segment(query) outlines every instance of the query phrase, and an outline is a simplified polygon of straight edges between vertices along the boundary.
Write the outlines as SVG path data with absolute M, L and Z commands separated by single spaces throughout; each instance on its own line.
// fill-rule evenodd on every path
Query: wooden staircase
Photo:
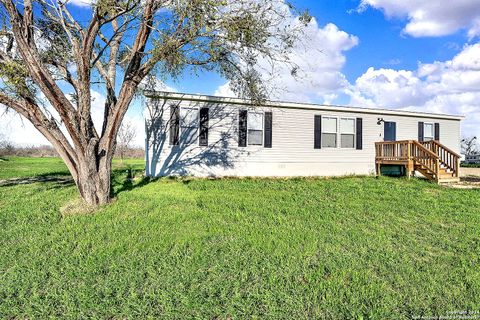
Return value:
M 459 181 L 459 172 L 460 156 L 442 144 L 435 140 L 420 142 L 413 140 L 404 140 L 402 141 L 390 141 L 378 142 L 375 144 L 376 150 L 376 167 L 377 175 L 381 175 L 381 169 L 382 165 L 400 165 L 405 167 L 406 171 L 407 177 L 411 177 L 415 172 L 419 172 L 428 179 L 437 183 L 450 183 Z

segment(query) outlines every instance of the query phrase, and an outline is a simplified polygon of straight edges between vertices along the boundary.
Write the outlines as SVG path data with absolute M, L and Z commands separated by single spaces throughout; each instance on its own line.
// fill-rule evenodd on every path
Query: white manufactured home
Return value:
M 282 102 L 267 102 L 259 106 L 252 105 L 248 100 L 176 93 L 146 92 L 146 172 L 148 176 L 190 175 L 195 176 L 260 176 L 273 177 L 367 175 L 381 172 L 383 167 L 401 166 L 409 176 L 417 171 L 437 181 L 441 178 L 458 178 L 458 157 L 460 141 L 460 126 L 461 116 L 400 111 Z
M 465 164 L 480 164 L 480 154 L 474 154 L 472 155 L 465 155 Z

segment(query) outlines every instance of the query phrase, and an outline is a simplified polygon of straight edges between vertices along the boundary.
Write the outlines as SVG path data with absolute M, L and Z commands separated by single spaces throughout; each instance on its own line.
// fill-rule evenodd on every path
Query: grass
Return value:
M 480 168 L 480 164 L 469 164 L 463 163 L 462 162 L 461 167 L 470 168 Z
M 0 187 L 0 318 L 91 318 L 242 319 L 246 318 L 269 319 L 315 318 L 338 319 L 406 319 L 418 316 L 448 315 L 457 310 L 480 310 L 480 280 L 480 199 L 478 190 L 447 189 L 424 181 L 388 178 L 290 179 L 280 180 L 258 179 L 224 179 L 220 180 L 166 179 L 150 182 L 138 179 L 125 189 L 125 170 L 117 169 L 114 181 L 118 196 L 115 202 L 92 215 L 80 215 L 61 218 L 60 207 L 77 196 L 75 188 L 51 182 Z M 0 172 L 3 176 L 20 158 L 0 163 Z M 42 170 L 40 163 L 35 171 L 46 175 L 49 169 Z

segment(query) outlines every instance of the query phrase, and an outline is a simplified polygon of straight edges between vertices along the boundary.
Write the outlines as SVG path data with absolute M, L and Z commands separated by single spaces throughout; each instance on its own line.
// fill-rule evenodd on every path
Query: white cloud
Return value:
M 269 98 L 277 100 L 300 101 L 304 102 L 320 100 L 331 101 L 333 96 L 348 86 L 348 82 L 341 71 L 346 61 L 345 52 L 356 46 L 359 42 L 358 38 L 341 30 L 335 25 L 330 23 L 320 28 L 316 19 L 312 19 L 304 31 L 301 41 L 297 42 L 289 56 L 290 60 L 299 68 L 297 77 L 292 76 L 290 66 L 278 63 L 273 67 L 265 61 L 260 61 L 258 69 L 268 84 L 270 92 Z M 214 95 L 225 96 L 235 96 L 226 83 L 217 88 Z M 292 24 L 298 23 L 298 17 L 290 16 Z
M 47 139 L 27 120 L 12 110 L 5 112 L 6 108 L 0 105 L 0 118 L 2 125 L 0 129 L 0 133 L 6 137 L 10 141 L 17 145 L 23 146 L 44 145 L 50 145 Z M 92 117 L 96 130 L 100 135 L 103 122 L 104 112 L 105 96 L 98 91 L 92 90 L 91 93 L 92 98 L 91 111 Z M 144 122 L 142 113 L 132 109 L 126 112 L 124 120 L 132 123 L 136 131 L 136 136 L 133 144 L 137 146 L 143 147 L 145 137 Z M 58 116 L 51 106 L 46 109 L 58 120 Z M 60 128 L 65 132 L 63 125 Z
M 362 0 L 359 9 L 362 11 L 369 7 L 382 10 L 387 17 L 397 17 L 409 19 L 403 31 L 413 37 L 436 36 L 443 36 L 455 33 L 461 29 L 467 30 L 469 38 L 472 38 L 480 35 L 480 0 L 432 0 L 428 1 L 422 0 Z
M 224 83 L 226 84 L 221 85 L 217 88 L 213 94 L 214 96 L 227 97 L 233 97 L 237 96 L 235 94 L 230 87 L 230 83 L 228 82 Z
M 411 71 L 387 69 L 379 69 L 369 68 L 366 72 L 357 79 L 355 84 L 354 91 L 352 95 L 354 105 L 363 103 L 367 100 L 374 101 L 374 104 L 369 103 L 369 107 L 376 105 L 380 107 L 399 108 L 412 105 L 420 105 L 426 102 L 428 98 L 423 93 L 422 81 Z
M 410 71 L 406 70 L 380 69 L 369 68 L 346 92 L 351 98 L 350 104 L 357 106 L 405 109 L 441 113 L 466 115 L 466 119 L 462 127 L 465 134 L 473 134 L 480 135 L 480 84 L 480 43 L 465 46 L 462 51 L 449 61 L 420 64 L 416 70 Z
M 4 106 L 0 104 L 0 120 L 2 124 L 0 131 L 6 136 L 7 140 L 17 145 L 22 146 L 44 145 L 48 145 L 50 144 L 46 138 L 26 119 L 12 109 L 8 109 Z M 46 102 L 47 100 L 43 94 L 44 93 L 39 93 L 39 105 L 43 105 L 45 110 L 49 117 L 54 117 L 60 124 L 58 113 Z M 63 125 L 59 127 L 63 130 Z
M 136 133 L 135 139 L 132 143 L 132 145 L 143 147 L 145 138 L 145 132 L 144 121 L 142 113 L 135 108 L 130 108 L 126 113 L 123 121 L 131 123 Z M 92 100 L 91 109 L 92 119 L 94 123 L 96 129 L 99 134 L 101 134 L 101 131 L 103 122 L 104 114 L 105 96 L 101 93 L 92 89 L 91 94 Z M 131 103 L 131 107 L 137 102 L 139 101 L 135 101 Z M 164 86 L 168 88 L 170 87 Z
M 2 135 L 4 135 L 7 140 L 21 146 L 42 145 L 49 145 L 49 143 L 37 130 L 31 123 L 12 110 L 10 110 L 5 114 L 5 107 L 0 105 L 0 120 L 2 124 L 0 130 Z
M 170 92 L 177 92 L 177 89 L 167 85 L 167 84 L 154 75 L 147 75 L 142 81 L 139 86 L 139 89 L 142 90 L 163 91 Z
M 92 5 L 95 1 L 96 0 L 69 0 L 68 3 L 69 4 L 81 7 L 88 7 Z

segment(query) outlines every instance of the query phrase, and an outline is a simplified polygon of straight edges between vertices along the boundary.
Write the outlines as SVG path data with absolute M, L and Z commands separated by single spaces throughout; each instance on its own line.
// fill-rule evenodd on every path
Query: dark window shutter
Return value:
M 434 126 L 434 139 L 438 141 L 440 140 L 440 125 L 439 123 L 435 123 Z
M 424 142 L 424 122 L 418 122 L 418 141 L 422 142 L 423 140 Z
M 169 135 L 169 139 L 170 145 L 178 145 L 179 141 L 179 128 L 180 114 L 180 110 L 179 106 L 171 106 L 170 109 L 170 122 Z
M 358 150 L 362 150 L 363 148 L 363 119 L 361 118 L 357 118 L 356 121 L 356 149 Z
M 247 119 L 248 111 L 246 110 L 240 110 L 239 113 L 239 126 L 238 131 L 239 129 L 238 135 L 239 133 L 238 142 L 238 146 L 241 147 L 246 147 L 247 141 Z
M 209 118 L 209 108 L 201 108 L 200 111 L 200 118 L 199 139 L 199 145 L 202 146 L 208 146 L 208 142 Z
M 272 148 L 272 121 L 273 119 L 272 112 L 265 112 L 264 125 L 264 147 L 267 148 Z
M 321 131 L 322 131 L 321 127 L 322 123 L 322 119 L 321 115 L 315 115 L 314 118 L 314 148 L 317 149 L 321 149 Z

